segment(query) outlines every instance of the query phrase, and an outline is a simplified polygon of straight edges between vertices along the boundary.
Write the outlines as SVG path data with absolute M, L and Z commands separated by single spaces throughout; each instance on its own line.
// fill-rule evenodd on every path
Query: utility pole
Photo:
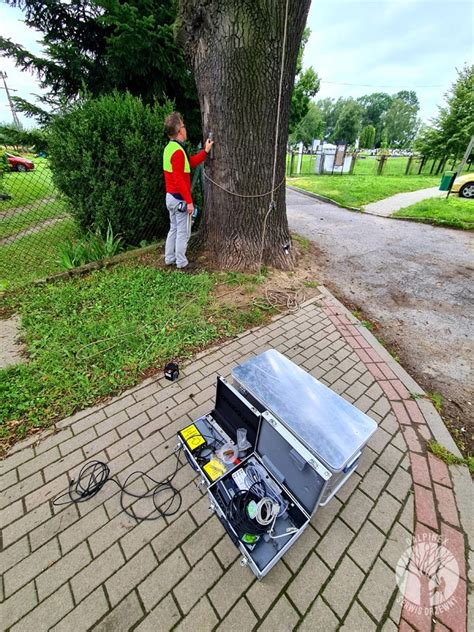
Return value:
M 0 75 L 3 80 L 4 88 L 6 92 L 7 97 L 11 111 L 15 127 L 17 127 L 17 129 L 21 129 L 21 125 L 16 112 L 10 93 L 9 89 L 6 82 L 7 76 L 6 72 L 0 70 Z

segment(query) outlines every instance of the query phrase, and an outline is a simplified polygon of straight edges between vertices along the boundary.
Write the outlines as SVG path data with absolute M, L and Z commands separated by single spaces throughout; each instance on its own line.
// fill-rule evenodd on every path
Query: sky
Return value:
M 474 3 L 470 0 L 313 0 L 308 19 L 311 35 L 305 50 L 304 67 L 313 66 L 322 80 L 317 98 L 357 97 L 379 91 L 393 93 L 403 89 L 416 91 L 420 102 L 420 116 L 426 122 L 438 112 L 437 106 L 443 104 L 444 95 L 456 78 L 456 68 L 460 69 L 466 63 L 474 63 Z M 22 12 L 0 2 L 0 33 L 35 53 L 40 52 L 39 33 L 26 27 L 22 22 Z M 7 73 L 9 87 L 16 90 L 14 94 L 32 100 L 32 94 L 41 92 L 36 79 L 31 75 L 16 68 L 11 60 L 0 57 L 0 69 Z M 5 90 L 0 89 L 0 121 L 11 122 Z M 32 123 L 20 115 L 20 119 L 25 126 L 31 127 Z
M 457 77 L 456 68 L 461 69 L 465 63 L 474 63 L 474 5 L 473 1 L 439 0 L 313 0 L 307 24 L 312 32 L 304 52 L 303 67 L 312 66 L 321 78 L 321 88 L 316 98 L 358 97 L 375 92 L 395 93 L 403 89 L 416 91 L 420 104 L 420 116 L 425 123 L 439 112 L 437 106 L 443 104 L 444 95 Z

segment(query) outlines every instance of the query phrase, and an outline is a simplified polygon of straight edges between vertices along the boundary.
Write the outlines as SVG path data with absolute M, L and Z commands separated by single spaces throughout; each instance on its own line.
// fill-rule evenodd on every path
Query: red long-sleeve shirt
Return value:
M 185 163 L 185 158 L 183 153 L 178 147 L 171 157 L 172 172 L 164 171 L 166 192 L 180 195 L 187 204 L 192 204 L 191 187 L 191 178 L 190 173 L 185 173 L 184 169 Z M 189 157 L 189 162 L 192 169 L 196 167 L 205 160 L 207 154 L 205 150 L 202 150 L 194 155 Z

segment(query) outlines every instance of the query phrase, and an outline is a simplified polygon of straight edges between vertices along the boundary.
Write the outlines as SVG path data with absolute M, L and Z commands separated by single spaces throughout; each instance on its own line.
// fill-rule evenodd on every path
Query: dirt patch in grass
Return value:
M 18 316 L 12 316 L 12 317 L 0 320 L 0 369 L 20 363 L 25 362 L 25 350 L 19 339 L 20 335 L 20 320 Z
M 320 283 L 317 276 L 318 268 L 315 262 L 320 253 L 315 244 L 295 234 L 293 238 L 293 248 L 296 264 L 293 271 L 284 271 L 273 269 L 263 269 L 261 275 L 251 273 L 231 272 L 223 272 L 216 270 L 206 254 L 201 254 L 196 261 L 191 261 L 188 274 L 196 274 L 203 271 L 213 272 L 221 277 L 222 281 L 217 283 L 212 293 L 218 304 L 246 308 L 256 303 L 261 306 L 267 303 L 279 311 L 284 311 L 289 307 L 288 303 L 296 307 L 303 302 L 310 299 L 319 294 L 318 287 Z M 145 254 L 138 259 L 141 264 L 160 269 L 170 269 L 165 265 L 162 251 L 157 251 Z

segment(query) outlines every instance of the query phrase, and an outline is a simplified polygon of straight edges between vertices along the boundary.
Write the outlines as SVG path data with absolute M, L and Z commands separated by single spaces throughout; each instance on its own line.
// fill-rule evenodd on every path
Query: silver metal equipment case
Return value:
M 254 357 L 233 369 L 232 374 L 236 386 L 240 393 L 260 411 L 267 410 L 282 423 L 285 428 L 304 445 L 314 459 L 322 463 L 331 474 L 326 486 L 318 501 L 318 505 L 325 505 L 344 484 L 356 468 L 364 447 L 377 428 L 377 424 L 370 418 L 277 351 L 270 350 Z
M 302 534 L 318 507 L 327 503 L 355 470 L 364 446 L 378 427 L 374 421 L 275 350 L 269 350 L 252 358 L 232 370 L 234 387 L 218 377 L 215 409 L 194 423 L 206 444 L 194 450 L 189 449 L 181 433 L 180 442 L 190 463 L 202 476 L 203 483 L 207 485 L 210 510 L 215 512 L 242 556 L 241 565 L 248 565 L 258 579 L 263 578 Z M 237 459 L 215 476 L 206 476 L 207 462 L 213 459 L 221 444 L 230 439 L 235 445 L 237 428 L 246 428 L 251 446 L 242 459 Z
M 318 505 L 331 474 L 283 424 L 265 410 L 261 417 L 260 427 L 255 451 L 230 472 L 211 484 L 208 490 L 210 509 L 215 511 L 228 534 L 242 554 L 241 566 L 248 565 L 258 579 L 264 577 L 303 533 Z M 238 490 L 235 484 L 234 475 L 240 470 L 248 470 L 249 466 L 258 467 L 263 474 L 261 478 L 267 487 L 280 493 L 287 507 L 286 511 L 276 519 L 271 533 L 262 534 L 256 544 L 246 544 L 242 537 L 242 533 L 229 514 L 229 503 Z

